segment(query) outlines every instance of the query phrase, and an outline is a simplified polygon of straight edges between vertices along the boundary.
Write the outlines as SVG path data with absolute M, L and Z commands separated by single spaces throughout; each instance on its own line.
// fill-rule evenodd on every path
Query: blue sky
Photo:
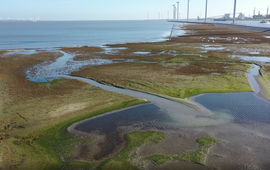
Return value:
M 0 0 L 0 19 L 27 19 L 29 18 L 43 20 L 138 20 L 143 20 L 148 18 L 148 13 L 150 19 L 158 19 L 160 14 L 160 18 L 167 19 L 169 10 L 169 17 L 172 18 L 173 5 L 179 0 Z M 260 10 L 262 14 L 266 14 L 267 8 L 270 4 L 270 0 L 237 0 L 237 12 L 242 12 L 247 15 L 253 15 L 254 6 L 256 9 L 256 13 Z M 234 0 L 208 0 L 208 16 L 219 16 L 228 13 L 233 12 L 233 8 Z M 190 0 L 190 17 L 196 18 L 198 16 L 204 17 L 205 7 L 205 0 Z M 180 0 L 180 18 L 183 19 L 187 17 L 187 0 Z

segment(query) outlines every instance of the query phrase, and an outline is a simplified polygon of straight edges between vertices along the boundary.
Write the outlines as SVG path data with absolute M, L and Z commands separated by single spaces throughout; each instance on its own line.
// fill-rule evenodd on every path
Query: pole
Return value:
M 189 1 L 191 0 L 188 0 L 187 9 L 187 23 L 189 20 Z
M 176 7 L 177 6 L 173 5 L 174 10 L 173 14 L 174 22 L 176 19 Z
M 179 0 L 177 3 L 177 22 L 179 19 Z
M 208 0 L 206 0 L 206 4 L 205 13 L 205 22 L 207 22 L 207 12 L 208 4 Z
M 235 19 L 236 7 L 236 0 L 234 0 L 234 10 L 233 19 L 233 23 L 235 23 Z
M 173 20 L 175 20 L 175 5 L 173 5 Z

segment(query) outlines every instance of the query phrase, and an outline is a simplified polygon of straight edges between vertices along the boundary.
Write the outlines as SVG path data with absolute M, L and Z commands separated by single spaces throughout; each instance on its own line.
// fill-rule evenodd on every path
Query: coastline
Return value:
M 261 151 L 267 149 L 263 147 L 265 143 L 264 142 L 269 139 L 269 135 L 266 129 L 269 127 L 267 124 L 258 125 L 252 121 L 250 124 L 244 124 L 232 122 L 232 118 L 228 116 L 229 117 L 222 118 L 223 123 L 219 124 L 209 125 L 207 123 L 203 124 L 206 120 L 206 118 L 211 119 L 211 121 L 218 121 L 218 117 L 215 116 L 211 117 L 211 113 L 208 109 L 200 108 L 200 104 L 196 105 L 196 104 L 195 110 L 205 112 L 202 114 L 200 114 L 193 116 L 197 119 L 201 119 L 200 123 L 202 123 L 200 127 L 196 127 L 192 126 L 192 121 L 186 123 L 190 123 L 190 125 L 165 130 L 154 128 L 151 130 L 158 131 L 162 131 L 168 134 L 163 141 L 151 143 L 137 148 L 134 152 L 138 155 L 137 166 L 142 168 L 142 169 L 146 166 L 152 167 L 152 169 L 162 169 L 162 166 L 169 168 L 176 166 L 181 167 L 181 165 L 185 165 L 187 167 L 195 167 L 205 169 L 209 167 L 218 169 L 221 167 L 226 167 L 224 161 L 229 161 L 228 166 L 233 164 L 237 165 L 238 169 L 245 166 L 246 161 L 247 163 L 250 157 L 245 155 L 252 155 L 252 158 L 257 160 L 249 163 L 253 166 L 257 165 L 261 167 L 262 165 L 258 163 L 257 158 L 259 161 L 258 155 L 260 155 Z M 57 167 L 66 166 L 73 161 L 81 161 L 80 165 L 87 163 L 87 156 L 79 154 L 81 152 L 86 154 L 92 152 L 91 147 L 95 151 L 99 149 L 95 146 L 99 142 L 93 141 L 95 137 L 100 138 L 92 134 L 89 137 L 88 133 L 82 133 L 78 135 L 78 131 L 75 130 L 74 127 L 79 124 L 88 120 L 100 118 L 104 116 L 112 115 L 114 113 L 121 111 L 125 111 L 132 108 L 136 108 L 142 106 L 147 106 L 152 104 L 143 104 L 130 107 L 126 107 L 120 110 L 113 111 L 94 117 L 77 122 L 73 124 L 67 128 L 58 130 L 58 127 L 54 127 L 50 132 L 43 133 L 43 131 L 37 128 L 39 132 L 35 132 L 33 136 L 31 133 L 27 138 L 23 136 L 19 133 L 18 137 L 14 138 L 13 137 L 9 140 L 15 140 L 16 147 L 21 147 L 22 144 L 19 143 L 23 141 L 23 145 L 31 148 L 32 150 L 35 146 L 42 154 L 44 152 L 40 150 L 50 151 L 56 149 L 52 152 L 53 157 L 62 161 Z M 228 143 L 215 145 L 210 152 L 206 154 L 207 160 L 204 165 L 200 165 L 192 163 L 192 161 L 183 161 L 169 162 L 163 165 L 158 165 L 146 159 L 150 155 L 160 154 L 169 155 L 174 155 L 192 150 L 196 150 L 198 147 L 197 139 L 206 136 L 210 136 L 219 139 L 223 140 L 228 141 Z M 106 98 L 100 102 L 106 102 L 113 107 L 115 105 L 114 101 L 107 99 L 107 92 L 102 95 L 94 93 L 99 92 L 100 88 L 86 86 L 80 82 L 74 81 L 69 82 L 59 82 L 45 83 L 45 85 L 42 89 L 38 94 L 42 93 L 47 90 L 51 88 L 57 90 L 58 86 L 64 88 L 70 84 L 74 84 L 75 88 L 79 84 L 81 86 L 77 87 L 86 91 L 81 91 L 80 95 L 64 92 L 56 97 L 52 98 L 47 102 L 52 102 L 55 100 L 60 101 L 64 101 L 62 97 L 64 96 L 68 99 L 73 97 L 75 101 L 81 98 L 81 95 L 85 94 L 84 98 L 85 97 L 89 103 L 89 107 L 79 111 L 77 111 L 69 115 L 62 115 L 56 118 L 49 118 L 50 120 L 53 119 L 60 122 L 62 118 L 68 119 L 69 116 L 79 117 L 87 112 L 92 109 L 92 105 L 90 105 L 94 100 L 95 102 L 95 97 L 102 97 Z M 151 47 L 152 49 L 151 54 L 154 54 L 158 56 L 166 54 L 167 55 L 163 58 L 170 62 L 162 62 L 162 68 L 170 67 L 185 67 L 189 64 L 193 64 L 190 59 L 187 63 L 187 58 L 196 57 L 198 58 L 198 55 L 194 56 L 186 55 L 188 56 L 183 55 L 180 53 L 176 55 L 174 51 L 168 51 L 164 50 L 160 51 L 156 50 L 159 48 L 165 48 L 164 43 L 157 43 L 156 46 L 157 46 L 155 50 Z M 117 153 L 123 149 L 126 145 L 124 136 L 125 132 L 142 131 L 137 127 L 128 129 L 125 125 L 119 129 L 123 131 L 120 134 L 120 143 L 117 147 Z M 170 97 L 167 95 L 160 95 L 156 93 L 152 93 L 148 93 L 158 97 L 184 103 L 186 106 L 194 108 L 194 104 L 192 100 L 188 99 L 182 99 L 174 97 Z M 261 91 L 258 95 L 266 95 L 266 91 L 268 91 L 266 82 L 263 82 L 263 78 L 257 75 L 256 80 L 260 82 L 261 81 L 260 85 Z M 226 71 L 230 69 L 233 71 L 239 65 L 232 65 L 232 64 L 228 66 L 226 65 L 217 65 L 218 67 L 222 67 L 221 71 Z M 58 148 L 64 148 L 63 151 L 71 148 L 71 146 L 75 148 L 71 155 L 66 155 L 60 150 L 62 152 L 59 152 Z M 215 79 L 224 75 L 213 74 L 211 73 L 217 73 L 216 71 L 207 72 L 209 77 L 215 80 Z M 122 52 L 121 50 L 116 54 L 118 55 L 122 53 L 128 58 L 133 52 L 123 50 Z M 49 108 L 53 107 L 56 112 L 60 110 L 62 104 L 54 103 Z M 30 115 L 25 114 L 20 111 L 18 116 L 16 118 L 21 115 L 21 119 L 25 118 L 29 119 L 28 122 L 30 122 Z M 178 60 L 177 62 L 172 62 L 171 58 L 173 55 L 175 59 L 180 56 L 181 57 L 187 57 L 182 60 Z M 41 96 L 38 97 L 41 99 L 36 99 L 36 101 L 26 101 L 27 104 L 35 102 L 39 100 L 46 100 Z M 65 136 L 67 140 L 67 145 L 57 143 L 58 138 L 63 144 L 65 139 L 63 136 Z M 134 55 L 140 59 L 141 61 L 147 57 L 144 55 Z M 122 95 L 117 94 L 118 97 L 123 101 L 131 98 L 126 98 Z M 23 131 L 26 129 L 16 129 L 14 125 L 13 133 Z M 176 50 L 179 45 L 170 46 L 170 50 L 175 48 Z M 32 128 L 32 126 L 35 122 L 30 125 L 25 126 L 27 130 L 27 128 Z M 243 74 L 246 73 L 245 67 L 242 67 Z M 50 112 L 44 112 L 44 116 L 48 116 Z M 265 151 L 262 155 L 265 156 L 270 152 Z M 7 144 L 7 140 L 5 140 L 0 144 Z M 93 107 L 96 109 L 100 109 L 99 104 L 97 104 L 97 107 Z M 212 58 L 212 54 L 211 50 L 208 54 Z M 145 63 L 144 67 L 152 66 L 152 64 L 146 65 Z M 71 135 L 65 131 L 67 130 L 71 133 L 76 135 Z M 14 59 L 19 59 L 20 55 L 18 55 L 17 58 L 13 56 Z M 216 62 L 211 62 L 214 68 Z M 191 115 L 186 115 L 182 114 L 183 118 Z M 25 120 L 19 120 L 22 122 L 26 125 Z M 101 135 L 102 140 L 107 137 Z M 198 59 L 204 59 L 203 53 L 202 56 Z M 94 168 L 100 165 L 95 163 Z M 138 163 L 140 159 L 143 160 L 142 163 Z M 43 83 L 37 83 L 35 87 Z M 176 113 L 174 118 L 180 115 Z M 236 157 L 239 153 L 242 157 Z M 48 141 L 50 136 L 52 141 Z M 244 165 L 242 161 L 238 161 L 244 159 Z M 190 80 L 195 81 L 195 78 L 191 77 L 194 78 Z M 22 108 L 25 103 L 22 102 Z M 0 159 L 1 157 L 1 150 L 0 148 Z M 184 49 L 184 50 L 186 54 L 187 49 Z M 89 96 L 85 95 L 90 92 Z M 85 90 L 85 88 L 89 88 L 89 90 Z M 113 98 L 115 94 L 111 94 Z M 181 109 L 178 109 L 177 112 L 178 113 Z M 49 157 L 52 155 L 44 155 Z M 211 60 L 214 60 L 215 55 Z M 161 73 L 156 75 L 161 76 Z M 154 88 L 154 85 L 149 87 Z M 38 113 L 43 114 L 43 111 Z M 49 143 L 44 143 L 45 140 Z M 71 143 L 75 141 L 78 143 Z M 51 162 L 47 160 L 48 164 Z M 1 161 L 0 163 L 0 170 L 1 168 Z M 168 45 L 174 45 L 172 43 Z M 116 44 L 112 46 L 118 46 Z M 125 74 L 129 74 L 126 71 Z M 148 76 L 149 79 L 152 76 Z M 107 82 L 111 82 L 108 79 Z M 44 106 L 40 104 L 40 107 Z M 122 140 L 125 143 L 121 143 Z M 82 156 L 81 160 L 79 156 Z M 93 161 L 96 163 L 99 161 Z M 104 161 L 103 164 L 107 164 Z M 197 53 L 199 50 L 194 52 Z M 204 62 L 198 64 L 203 64 Z M 216 69 L 219 71 L 221 69 Z M 109 157 L 104 157 L 107 159 Z M 28 80 L 24 80 L 25 82 Z M 75 98 L 77 95 L 77 99 Z M 196 125 L 196 121 L 194 124 Z M 181 146 L 185 146 L 184 148 Z M 264 129 L 261 131 L 259 130 Z

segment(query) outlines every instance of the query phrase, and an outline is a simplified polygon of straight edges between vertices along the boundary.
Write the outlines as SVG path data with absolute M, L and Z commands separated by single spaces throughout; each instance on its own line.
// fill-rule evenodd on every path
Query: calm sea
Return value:
M 164 40 L 164 38 L 169 36 L 173 23 L 158 20 L 160 21 L 40 21 L 36 22 L 10 21 L 0 21 L 0 49 L 44 48 L 62 47 L 83 46 L 100 46 L 106 44 L 133 42 L 151 42 Z

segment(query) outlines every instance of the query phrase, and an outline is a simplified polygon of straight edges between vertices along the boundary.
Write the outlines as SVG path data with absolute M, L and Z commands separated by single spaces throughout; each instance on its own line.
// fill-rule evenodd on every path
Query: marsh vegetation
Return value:
M 6 55 L 6 51 L 0 51 L 0 158 L 0 169 L 51 169 L 128 169 L 146 169 L 151 166 L 153 170 L 165 167 L 173 167 L 180 162 L 190 167 L 203 168 L 217 168 L 211 162 L 220 161 L 220 168 L 227 166 L 222 163 L 227 149 L 233 153 L 235 147 L 239 145 L 236 140 L 228 144 L 221 141 L 223 132 L 213 133 L 210 138 L 206 131 L 202 136 L 197 128 L 186 137 L 175 137 L 175 132 L 170 137 L 169 132 L 150 131 L 146 132 L 135 132 L 125 135 L 126 143 L 125 147 L 104 160 L 98 160 L 91 162 L 86 162 L 76 155 L 78 146 L 88 146 L 97 136 L 84 136 L 69 134 L 66 129 L 72 124 L 81 120 L 103 114 L 107 112 L 144 103 L 147 101 L 128 96 L 109 92 L 77 80 L 65 79 L 57 79 L 51 82 L 39 83 L 29 81 L 26 77 L 26 71 L 38 64 L 44 64 L 52 62 L 63 55 L 62 53 L 41 51 L 34 54 L 24 55 L 20 54 Z M 83 61 L 94 58 L 114 60 L 116 63 L 104 65 L 85 67 L 79 71 L 73 72 L 72 75 L 90 78 L 105 84 L 162 95 L 166 97 L 187 98 L 198 94 L 206 93 L 245 92 L 253 91 L 246 77 L 252 62 L 243 61 L 237 58 L 232 58 L 228 55 L 269 56 L 269 41 L 264 34 L 207 25 L 185 25 L 181 27 L 188 32 L 185 36 L 175 37 L 169 41 L 152 43 L 134 43 L 109 45 L 105 48 L 88 47 L 64 48 L 60 50 L 76 55 L 74 60 Z M 270 73 L 270 67 L 268 63 L 256 63 L 262 66 L 261 73 L 263 82 L 267 90 Z M 256 138 L 250 140 L 270 139 L 262 134 L 251 132 Z M 235 132 L 239 137 L 250 135 L 249 131 Z M 250 152 L 249 146 L 244 146 L 248 149 L 239 151 L 241 153 Z M 186 130 L 179 128 L 176 134 Z M 207 155 L 211 158 L 209 162 L 206 161 Z M 208 153 L 212 146 L 213 153 Z M 176 140 L 183 145 L 178 146 Z M 205 130 L 211 131 L 206 126 Z M 221 156 L 216 156 L 221 152 Z

